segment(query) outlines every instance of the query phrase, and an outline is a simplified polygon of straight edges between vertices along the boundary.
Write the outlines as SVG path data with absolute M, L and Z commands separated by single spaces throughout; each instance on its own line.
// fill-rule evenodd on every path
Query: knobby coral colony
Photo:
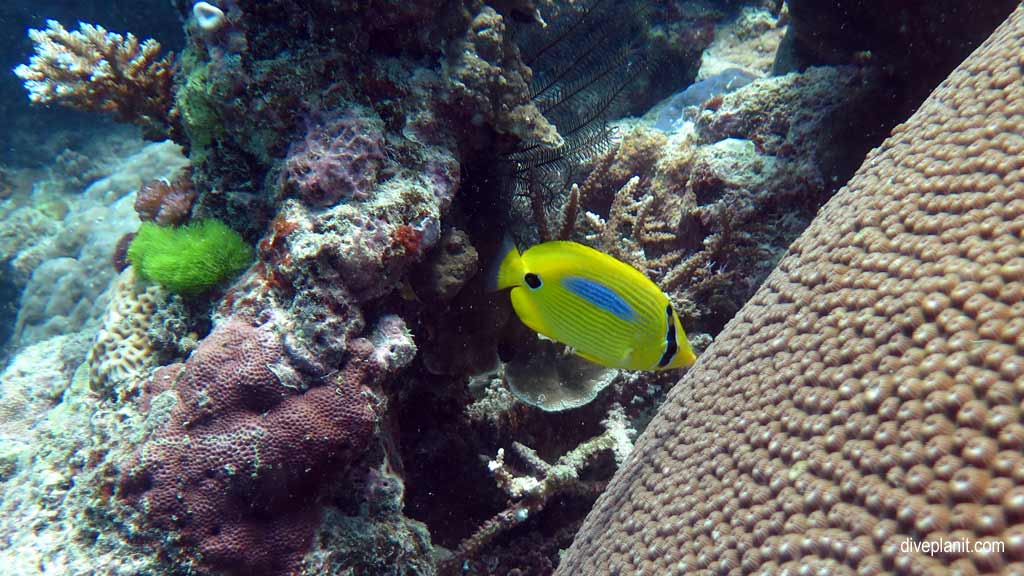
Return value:
M 1021 9 L 842 190 L 754 298 L 666 403 L 627 462 L 633 429 L 654 379 L 621 377 L 616 399 L 580 416 L 592 419 L 577 436 L 536 433 L 542 422 L 493 387 L 463 415 L 449 405 L 465 400 L 463 392 L 426 384 L 467 377 L 467 371 L 424 360 L 401 382 L 392 381 L 430 338 L 463 330 L 445 321 L 459 309 L 487 309 L 469 281 L 477 254 L 468 239 L 458 262 L 430 250 L 459 244 L 448 223 L 463 176 L 460 161 L 480 156 L 483 142 L 513 143 L 503 158 L 512 226 L 524 239 L 584 238 L 675 288 L 700 259 L 681 260 L 680 218 L 656 217 L 683 205 L 671 192 L 681 179 L 704 191 L 713 187 L 699 164 L 677 171 L 651 160 L 668 138 L 624 138 L 610 151 L 609 119 L 628 87 L 621 78 L 639 75 L 636 17 L 619 20 L 624 5 L 598 0 L 568 9 L 544 31 L 532 2 L 500 2 L 500 11 L 469 0 L 439 15 L 436 1 L 392 3 L 378 10 L 339 2 L 324 10 L 283 0 L 179 1 L 190 43 L 177 63 L 154 43 L 84 23 L 72 33 L 55 22 L 30 33 L 37 54 L 17 71 L 34 101 L 108 113 L 188 145 L 192 173 L 143 187 L 135 204 L 144 224 L 124 242 L 133 269 L 120 275 L 114 297 L 138 300 L 130 307 L 112 303 L 88 362 L 94 390 L 111 414 L 127 414 L 122 446 L 105 446 L 89 458 L 96 492 L 111 510 L 89 515 L 89 542 L 124 540 L 128 551 L 156 542 L 166 554 L 126 554 L 149 564 L 111 568 L 122 573 L 223 572 L 234 574 L 493 572 L 499 556 L 484 557 L 510 530 L 604 490 L 610 461 L 625 466 L 600 500 L 559 570 L 567 574 L 674 574 L 691 570 L 750 571 L 816 563 L 824 572 L 926 571 L 944 560 L 993 572 L 1024 560 L 1020 395 L 1022 270 L 1019 125 L 1024 16 Z M 483 524 L 445 535 L 453 551 L 435 563 L 423 526 L 397 512 L 421 486 L 381 488 L 380 476 L 424 478 L 422 460 L 468 453 L 458 477 L 487 473 L 474 459 L 496 438 L 512 449 L 485 463 L 500 491 L 457 500 L 493 503 L 493 510 L 466 514 Z M 212 330 L 158 368 L 135 353 L 186 335 L 155 334 L 159 310 L 174 301 L 161 287 L 189 296 L 216 295 Z M 1005 553 L 942 559 L 899 552 L 898 539 L 963 536 L 1004 539 Z M 413 264 L 435 262 L 450 274 L 434 288 L 416 290 Z M 469 419 L 484 406 L 499 406 L 477 420 L 498 423 L 475 439 Z M 498 362 L 495 327 L 465 349 L 488 346 L 490 366 Z M 516 558 L 550 574 L 558 557 L 554 553 Z M 127 332 L 135 341 L 126 366 L 119 341 Z M 727 243 L 727 217 L 709 218 Z M 516 442 L 515 432 L 538 439 L 543 449 Z M 446 523 L 458 501 L 439 499 Z M 430 396 L 442 409 L 425 411 L 416 401 Z M 259 237 L 256 263 L 248 245 Z

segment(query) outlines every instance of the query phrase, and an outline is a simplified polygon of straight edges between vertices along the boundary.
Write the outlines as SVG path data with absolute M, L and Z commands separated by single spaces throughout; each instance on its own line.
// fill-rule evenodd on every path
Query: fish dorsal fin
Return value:
M 496 256 L 487 272 L 486 278 L 488 291 L 496 291 L 520 285 L 523 274 L 523 265 L 520 253 L 511 237 L 507 233 L 504 237 Z

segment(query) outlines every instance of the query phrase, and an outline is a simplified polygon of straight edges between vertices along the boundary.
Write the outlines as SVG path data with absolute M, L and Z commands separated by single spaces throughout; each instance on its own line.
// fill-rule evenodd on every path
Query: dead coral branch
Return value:
M 47 29 L 31 29 L 28 34 L 35 46 L 35 54 L 28 63 L 18 66 L 14 72 L 22 80 L 32 102 L 45 104 L 54 103 L 85 111 L 110 113 L 122 121 L 141 126 L 149 136 L 166 135 L 170 132 L 174 67 L 173 52 L 160 56 L 161 45 L 152 38 L 141 42 L 132 34 L 123 35 L 107 31 L 101 26 L 81 22 L 77 31 L 68 31 L 56 20 L 47 20 Z
M 552 464 L 547 463 L 532 449 L 518 442 L 512 442 L 512 448 L 518 459 L 529 471 L 524 473 L 509 466 L 505 461 L 505 449 L 499 449 L 495 459 L 487 462 L 498 486 L 511 498 L 508 507 L 488 520 L 471 536 L 461 543 L 453 557 L 442 565 L 439 574 L 446 575 L 457 574 L 464 561 L 476 557 L 496 538 L 541 512 L 555 496 L 575 495 L 595 499 L 603 492 L 607 484 L 607 480 L 583 480 L 580 473 L 589 466 L 603 453 L 610 452 L 618 465 L 622 465 L 632 448 L 632 439 L 637 432 L 631 428 L 621 407 L 614 404 L 603 423 L 606 429 L 603 433 L 582 443 Z

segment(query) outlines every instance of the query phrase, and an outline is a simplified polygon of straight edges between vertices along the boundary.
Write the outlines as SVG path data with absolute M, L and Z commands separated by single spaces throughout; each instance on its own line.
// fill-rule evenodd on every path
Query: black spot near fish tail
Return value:
M 666 307 L 666 319 L 667 323 L 666 340 L 666 346 L 663 354 L 658 363 L 658 368 L 663 368 L 670 364 L 678 350 L 676 339 L 676 331 L 671 304 Z

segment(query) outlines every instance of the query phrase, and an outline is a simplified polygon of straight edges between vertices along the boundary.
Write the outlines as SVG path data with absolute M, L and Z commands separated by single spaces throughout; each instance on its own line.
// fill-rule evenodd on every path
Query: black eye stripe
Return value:
M 528 273 L 524 275 L 524 279 L 529 288 L 533 289 L 537 289 L 542 285 L 542 281 L 538 275 L 534 273 Z
M 658 363 L 658 367 L 665 367 L 672 361 L 678 349 L 676 342 L 676 333 L 675 324 L 673 320 L 673 311 L 670 304 L 666 308 L 667 327 L 666 336 L 666 347 L 664 352 Z

